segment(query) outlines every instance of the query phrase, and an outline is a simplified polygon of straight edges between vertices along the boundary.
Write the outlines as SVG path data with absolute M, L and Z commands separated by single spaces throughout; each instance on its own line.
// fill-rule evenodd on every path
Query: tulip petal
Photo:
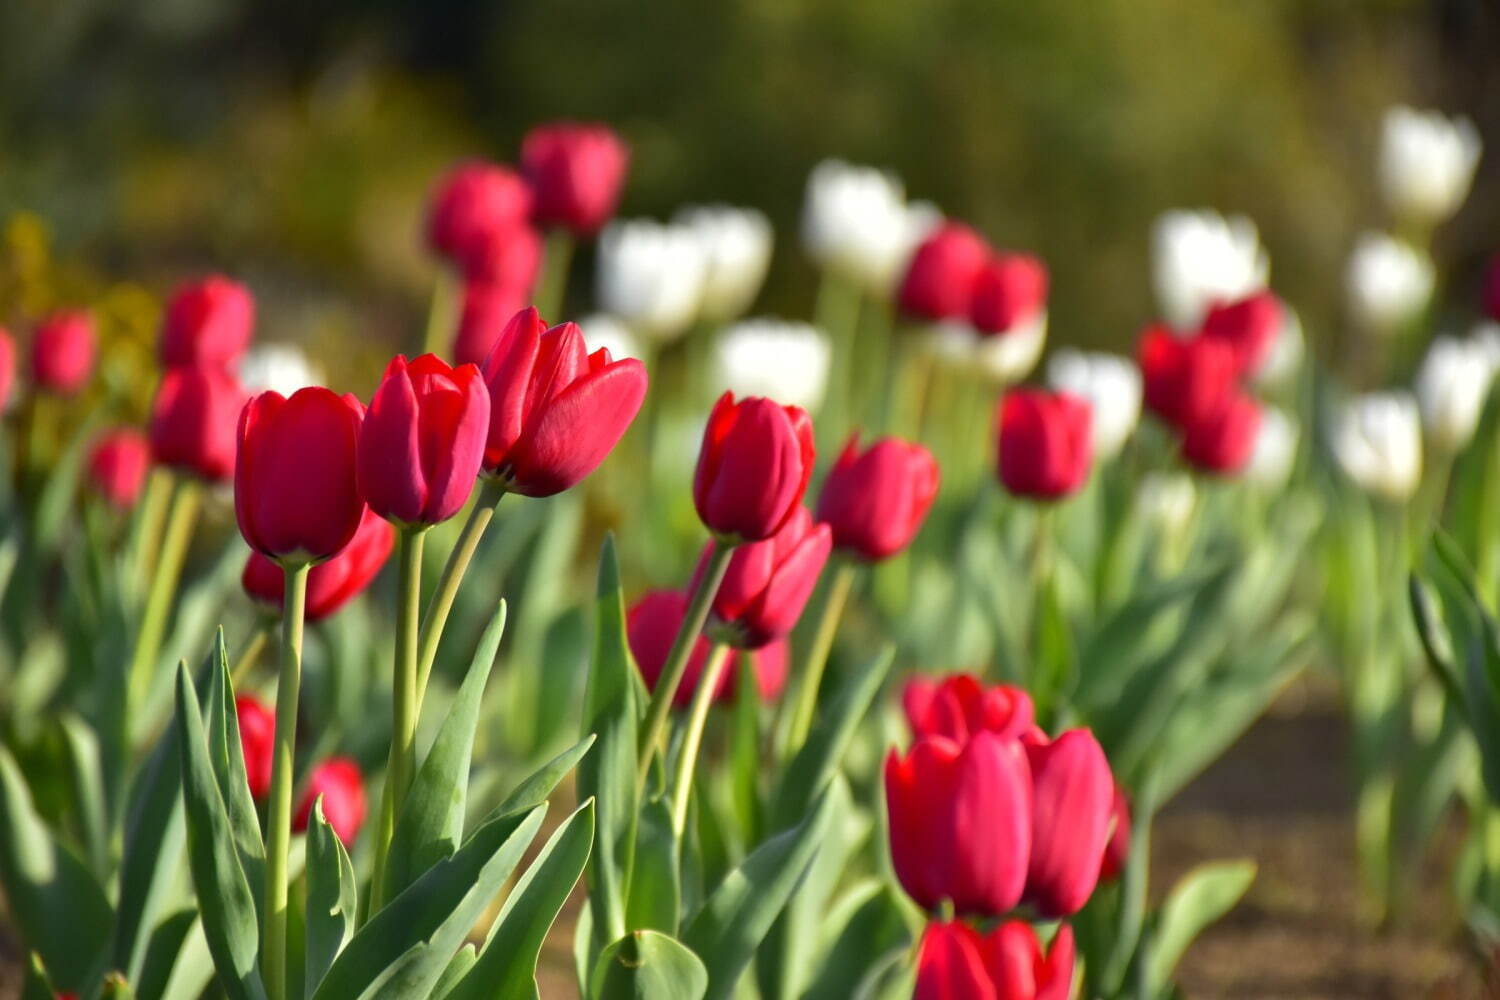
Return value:
M 579 379 L 551 401 L 528 434 L 518 443 L 511 457 L 510 472 L 514 480 L 512 489 L 525 496 L 544 497 L 566 490 L 591 474 L 611 452 L 639 411 L 648 387 L 645 366 L 635 359 L 625 359 Z

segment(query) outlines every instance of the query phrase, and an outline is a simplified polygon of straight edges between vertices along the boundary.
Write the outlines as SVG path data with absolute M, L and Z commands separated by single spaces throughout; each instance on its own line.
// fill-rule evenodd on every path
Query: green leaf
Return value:
M 9 911 L 26 944 L 39 955 L 60 990 L 81 992 L 102 968 L 113 916 L 104 891 L 80 859 L 52 835 L 35 809 L 30 791 L 10 750 L 0 744 L 0 882 L 4 885 Z
M 642 809 L 639 821 L 627 912 L 628 925 L 634 929 L 654 929 L 670 935 L 676 934 L 682 899 L 679 845 L 673 831 L 670 805 L 665 797 L 657 797 Z
M 588 860 L 594 837 L 594 810 L 591 801 L 578 809 L 551 837 L 534 862 L 510 894 L 474 966 L 451 993 L 452 1000 L 540 1000 L 535 971 L 542 946 L 564 903 L 577 883 Z
M 691 950 L 669 936 L 650 930 L 634 931 L 603 950 L 591 976 L 592 988 L 589 994 L 590 1000 L 702 1000 L 708 987 L 708 976 L 703 963 Z
M 204 932 L 222 986 L 232 1000 L 263 1000 L 266 995 L 258 967 L 259 935 L 255 898 L 241 862 L 226 806 L 216 779 L 192 680 L 185 664 L 178 665 L 176 708 L 180 737 L 183 795 L 185 806 L 189 865 L 201 910 Z
M 1064 694 L 1076 681 L 1076 658 L 1070 627 L 1063 610 L 1058 571 L 1065 564 L 1059 560 L 1052 573 L 1047 576 L 1039 597 L 1039 608 L 1035 619 L 1033 653 L 1028 687 L 1037 703 L 1038 711 L 1046 718 L 1051 718 Z
M 493 815 L 501 815 L 534 807 L 547 801 L 553 791 L 566 775 L 574 769 L 588 752 L 595 742 L 595 737 L 591 734 L 585 736 L 571 747 L 548 762 L 514 789 Z
M 354 869 L 342 842 L 326 819 L 323 808 L 323 799 L 320 795 L 314 805 L 306 841 L 306 880 L 307 886 L 305 944 L 305 995 L 312 995 L 340 952 L 353 936 L 357 914 L 357 885 Z
M 856 887 L 829 912 L 823 931 L 829 942 L 815 968 L 815 977 L 799 1000 L 842 1000 L 849 995 L 850 984 L 858 982 L 887 955 L 894 951 L 909 948 L 911 935 L 901 904 L 891 888 L 874 879 Z
M 503 886 L 540 827 L 546 807 L 538 807 L 523 814 L 499 817 L 485 824 L 451 857 L 441 860 L 371 918 L 340 953 L 313 996 L 318 1000 L 353 1000 L 378 996 L 426 997 L 478 919 Z
M 755 697 L 735 698 L 732 718 L 730 764 L 735 812 L 740 834 L 745 843 L 756 843 L 760 840 L 764 812 L 761 779 L 764 768 L 761 754 L 760 713 L 760 699 Z M 757 681 L 750 655 L 736 654 L 737 666 L 736 691 L 755 692 Z
M 150 927 L 173 889 L 185 836 L 182 802 L 179 727 L 174 716 L 132 787 L 124 838 L 124 851 L 120 875 L 119 910 L 114 932 L 113 963 L 133 981 L 140 982 L 147 943 L 146 929 Z
M 39 955 L 33 951 L 28 958 L 21 1000 L 55 1000 L 56 991 L 49 978 Z
M 70 711 L 60 717 L 59 724 L 67 751 L 74 805 L 92 871 L 101 879 L 107 877 L 108 868 L 109 834 L 106 816 L 107 807 L 102 774 L 99 741 L 93 730 L 76 714 Z
M 210 761 L 227 813 L 235 845 L 259 913 L 263 907 L 265 852 L 257 809 L 249 789 L 223 627 L 217 629 L 207 668 L 209 684 L 203 703 Z
M 173 971 L 182 955 L 190 933 L 198 924 L 197 908 L 188 907 L 172 913 L 156 926 L 149 938 L 140 974 L 129 979 L 137 984 L 141 996 L 156 998 L 163 996 Z
M 1408 597 L 1414 623 L 1431 673 L 1441 686 L 1446 696 L 1456 709 L 1467 715 L 1469 711 L 1454 659 L 1455 644 L 1441 616 L 1438 602 L 1431 589 L 1417 574 L 1413 573 L 1409 579 Z
M 473 943 L 466 943 L 452 958 L 432 991 L 431 1000 L 445 1000 L 473 967 L 477 961 L 477 949 Z
M 1149 995 L 1154 995 L 1167 986 L 1178 961 L 1192 941 L 1208 926 L 1222 917 L 1241 899 L 1255 877 L 1257 867 L 1251 860 L 1201 864 L 1178 881 L 1161 907 L 1151 942 L 1146 974 Z
M 385 899 L 394 897 L 436 862 L 452 855 L 462 840 L 468 779 L 474 738 L 485 688 L 505 628 L 506 606 L 502 600 L 475 652 L 471 665 L 442 725 L 413 782 L 396 823 L 387 859 Z

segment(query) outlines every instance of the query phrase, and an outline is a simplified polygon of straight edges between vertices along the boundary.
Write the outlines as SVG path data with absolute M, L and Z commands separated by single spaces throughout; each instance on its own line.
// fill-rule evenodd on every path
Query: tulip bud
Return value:
M 714 599 L 709 634 L 738 648 L 758 648 L 790 633 L 803 611 L 831 550 L 831 533 L 827 524 L 815 524 L 806 508 L 800 506 L 772 538 L 737 546 Z M 712 544 L 705 550 L 697 571 L 702 575 L 712 553 Z
M 874 563 L 886 559 L 907 548 L 920 528 L 936 496 L 941 475 L 934 457 L 922 446 L 891 437 L 879 439 L 861 454 L 859 450 L 859 434 L 854 432 L 825 480 L 818 502 L 817 519 L 830 527 L 834 547 L 847 555 Z
M 432 525 L 448 519 L 461 509 L 471 493 L 483 456 L 490 415 L 489 396 L 479 370 L 471 364 L 454 368 L 430 353 L 409 362 L 400 354 L 391 361 L 365 415 L 358 441 L 358 483 L 361 496 L 376 514 L 402 525 Z
M 150 463 L 151 451 L 147 437 L 134 428 L 120 428 L 101 435 L 93 444 L 88 458 L 87 469 L 89 483 L 96 492 L 117 509 L 127 510 L 133 507 L 143 486 Z
M 527 306 L 528 295 L 523 289 L 507 284 L 493 284 L 470 282 L 465 287 L 462 311 L 453 347 L 454 362 L 458 365 L 471 364 L 482 367 L 511 319 Z
M 736 401 L 732 392 L 726 392 L 715 405 L 706 427 L 694 479 L 694 502 L 701 520 L 716 536 L 731 543 L 765 540 L 778 532 L 799 508 L 814 466 L 815 452 L 811 420 L 802 408 L 782 405 L 758 396 Z
M 1205 472 L 1226 476 L 1238 473 L 1250 460 L 1258 437 L 1261 421 L 1261 411 L 1254 399 L 1237 390 L 1225 397 L 1217 409 L 1185 427 L 1182 443 L 1182 456 L 1194 467 Z
M 1485 273 L 1482 295 L 1483 308 L 1486 314 L 1491 320 L 1500 323 L 1500 254 L 1496 254 L 1490 261 Z
M 1461 450 L 1473 437 L 1495 376 L 1495 367 L 1487 348 L 1480 340 L 1473 338 L 1462 340 L 1448 335 L 1433 339 L 1416 375 L 1415 390 L 1427 439 L 1437 450 L 1451 454 Z
M 700 305 L 700 318 L 721 324 L 743 315 L 752 303 L 764 282 L 770 261 L 773 235 L 769 220 L 758 210 L 716 205 L 683 208 L 676 215 L 674 221 L 686 227 L 698 240 L 705 263 Z
M 1245 468 L 1245 479 L 1266 492 L 1277 492 L 1285 486 L 1296 458 L 1299 430 L 1295 421 L 1283 412 L 1273 407 L 1262 407 L 1260 425 L 1248 464 Z
M 14 339 L 6 328 L 0 326 L 0 414 L 8 408 L 15 379 L 16 369 L 16 349 Z
M 654 689 L 687 610 L 690 596 L 679 590 L 659 590 L 649 592 L 632 605 L 627 615 L 626 632 L 632 655 L 648 688 Z M 777 640 L 759 649 L 742 651 L 737 654 L 747 656 L 757 680 L 758 693 L 763 701 L 772 701 L 779 697 L 785 686 L 788 669 L 789 651 L 785 640 Z M 709 651 L 709 641 L 700 635 L 695 642 L 682 682 L 674 695 L 673 705 L 683 709 L 690 705 L 704 669 Z M 736 698 L 736 671 L 731 668 L 722 671 L 712 698 L 717 703 Z
M 961 366 L 974 365 L 979 374 L 998 386 L 1009 386 L 1020 382 L 1030 374 L 1039 360 L 1046 341 L 1047 325 L 1047 313 L 1043 309 L 1018 325 L 1002 333 L 985 333 L 971 328 L 962 332 L 969 334 L 972 350 L 955 358 Z M 957 331 L 938 329 L 940 339 L 951 339 Z
M 713 347 L 717 382 L 740 396 L 755 395 L 765 396 L 814 412 L 823 400 L 832 359 L 831 344 L 823 333 L 809 324 L 765 319 L 752 319 L 736 323 L 716 338 Z
M 282 563 L 320 562 L 343 550 L 356 531 L 366 508 L 357 488 L 357 449 L 364 408 L 353 395 L 339 396 L 326 388 L 309 386 L 286 398 L 272 391 L 253 397 L 241 413 L 237 435 L 239 444 L 235 468 L 235 508 L 240 531 L 252 548 Z
M 247 782 L 252 798 L 262 799 L 269 793 L 272 777 L 275 722 L 274 711 L 267 705 L 251 695 L 241 695 L 236 697 L 236 715 Z
M 1330 446 L 1339 465 L 1357 486 L 1391 503 L 1403 503 L 1411 497 L 1421 479 L 1422 461 L 1422 439 L 1418 407 L 1414 399 L 1405 391 L 1367 394 L 1348 401 L 1337 411 L 1330 437 Z
M 974 675 L 954 674 L 940 679 L 914 677 L 907 682 L 902 693 L 903 709 L 915 737 L 942 736 L 963 746 L 978 732 L 992 732 L 1004 738 L 1018 738 L 1032 729 L 1034 722 L 1033 702 L 1022 688 L 1001 684 L 986 689 Z
M 973 304 L 977 281 L 990 256 L 989 248 L 977 233 L 962 224 L 947 221 L 933 231 L 915 250 L 898 292 L 898 302 L 901 312 L 914 319 L 933 321 L 968 318 Z
M 547 330 L 534 307 L 513 316 L 484 364 L 483 373 L 490 397 L 489 426 L 483 456 L 483 475 L 500 479 L 511 492 L 533 497 L 550 496 L 572 487 L 593 472 L 614 448 L 639 410 L 647 388 L 646 370 L 636 359 L 612 360 L 607 349 L 588 354 L 579 326 L 568 322 Z
M 493 244 L 501 243 L 511 234 L 526 229 L 532 206 L 531 193 L 526 183 L 513 171 L 485 161 L 467 161 L 457 165 L 440 180 L 431 198 L 426 224 L 427 240 L 430 247 L 466 271 L 472 262 L 491 253 Z
M 1061 925 L 1044 955 L 1032 926 L 1016 919 L 999 925 L 985 936 L 963 923 L 930 923 L 923 935 L 918 956 L 914 1000 L 1070 1000 L 1076 960 L 1076 947 L 1071 926 Z
M 533 128 L 522 141 L 521 169 L 533 191 L 532 217 L 539 226 L 569 229 L 578 239 L 593 236 L 615 212 L 628 164 L 629 150 L 616 133 L 605 125 L 560 122 Z
M 168 368 L 192 365 L 227 369 L 233 366 L 244 353 L 251 339 L 255 317 L 254 300 L 245 286 L 225 277 L 214 275 L 186 284 L 176 290 L 167 305 L 159 349 L 161 363 Z
M 1233 352 L 1237 371 L 1242 377 L 1256 375 L 1267 361 L 1283 325 L 1283 309 L 1278 299 L 1268 291 L 1260 291 L 1239 300 L 1215 304 L 1209 311 L 1202 325 L 1201 337 L 1220 340 L 1228 344 Z
M 1431 260 L 1418 249 L 1394 237 L 1381 233 L 1367 232 L 1360 236 L 1350 257 L 1346 277 L 1349 310 L 1356 323 L 1366 331 L 1380 335 L 1393 335 L 1416 319 L 1431 299 L 1435 278 Z
M 211 482 L 228 480 L 234 471 L 238 444 L 237 425 L 247 396 L 234 376 L 220 369 L 193 366 L 169 369 L 164 375 L 153 403 L 149 432 L 153 457 L 157 463 Z
M 1091 420 L 1091 437 L 1094 454 L 1101 459 L 1112 457 L 1119 452 L 1139 421 L 1142 397 L 1142 383 L 1140 371 L 1129 360 L 1112 354 L 1084 352 L 1066 348 L 1053 352 L 1047 367 L 1048 381 L 1052 388 L 1087 400 L 1090 404 Z
M 802 220 L 802 239 L 805 250 L 818 265 L 854 283 L 871 294 L 887 299 L 913 250 L 942 219 L 926 205 L 906 204 L 900 180 L 885 171 L 828 160 L 818 163 L 808 178 Z
M 651 341 L 662 342 L 681 337 L 699 316 L 708 264 L 701 241 L 691 228 L 680 224 L 664 224 L 644 219 L 612 222 L 599 238 L 596 273 L 596 295 L 600 308 L 624 321 L 635 333 Z
M 61 395 L 72 395 L 81 390 L 91 376 L 96 356 L 96 337 L 93 320 L 88 312 L 81 310 L 58 312 L 42 322 L 35 331 L 31 357 L 32 379 L 39 389 Z
M 1102 858 L 1099 877 L 1099 883 L 1108 882 L 1118 877 L 1123 871 L 1128 861 L 1131 841 L 1131 810 L 1123 789 L 1117 784 L 1115 788 L 1112 810 L 1112 830 Z
M 1215 212 L 1173 210 L 1160 215 L 1152 230 L 1152 262 L 1153 282 L 1159 306 L 1168 323 L 1181 332 L 1197 328 L 1213 303 L 1240 300 L 1266 286 L 1270 263 L 1260 244 L 1255 223 L 1243 216 L 1224 217 Z
M 1091 444 L 1091 413 L 1087 400 L 1064 393 L 1051 393 L 1041 390 L 1016 390 L 1006 394 L 999 409 L 999 475 L 1004 485 L 1012 494 L 1039 500 L 1057 500 L 1076 492 L 1087 480 L 1092 459 Z
M 366 508 L 358 529 L 348 545 L 330 559 L 311 568 L 307 580 L 304 617 L 307 622 L 316 622 L 331 616 L 370 585 L 388 558 L 393 548 L 395 532 L 390 523 Z M 285 574 L 281 567 L 259 552 L 251 552 L 241 577 L 247 595 L 273 613 L 280 614 L 283 608 Z
M 1388 208 L 1397 219 L 1429 227 L 1450 218 L 1468 195 L 1482 147 L 1479 134 L 1468 117 L 1447 118 L 1439 111 L 1422 111 L 1401 105 L 1388 109 L 1383 120 L 1378 163 L 1381 190 Z
M 1029 321 L 1045 310 L 1048 286 L 1048 274 L 1044 265 L 1036 257 L 1018 253 L 999 253 L 983 265 L 975 276 L 970 316 L 973 325 L 983 334 L 1004 334 Z
M 463 276 L 467 282 L 505 286 L 515 290 L 521 298 L 529 300 L 540 270 L 543 251 L 541 235 L 530 226 L 524 224 L 504 231 L 470 251 L 463 263 Z
M 362 776 L 357 764 L 349 757 L 333 757 L 314 767 L 307 780 L 307 785 L 293 823 L 293 829 L 298 832 L 306 832 L 314 803 L 321 797 L 324 817 L 346 847 L 352 846 L 366 816 L 366 802 Z
M 884 771 L 892 857 L 896 874 L 906 892 L 922 907 L 933 911 L 948 899 L 960 914 L 999 916 L 1015 907 L 1025 886 L 1028 859 L 1032 846 L 1032 789 L 1026 751 L 1018 740 L 981 731 L 962 746 L 941 736 L 919 739 L 904 758 L 894 748 L 887 758 Z
M 1102 855 L 1110 834 L 1114 783 L 1106 756 L 1091 732 L 1086 729 L 1073 729 L 1050 742 L 1030 736 L 1025 742 L 1032 778 L 1032 844 L 1024 897 L 1043 915 L 1052 919 L 1076 913 L 1087 901 L 1097 883 Z
M 1162 326 L 1152 326 L 1142 335 L 1137 358 L 1143 375 L 1145 406 L 1171 426 L 1181 429 L 1201 421 L 1218 408 L 1234 388 L 1237 380 L 1237 364 L 1233 348 L 1222 340 L 1199 336 L 1186 340 L 1178 339 Z

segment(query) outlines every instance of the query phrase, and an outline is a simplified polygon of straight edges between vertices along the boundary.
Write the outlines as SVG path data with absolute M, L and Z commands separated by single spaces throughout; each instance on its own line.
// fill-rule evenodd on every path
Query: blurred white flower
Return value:
M 237 374 L 241 383 L 250 394 L 272 390 L 286 397 L 304 387 L 323 384 L 324 377 L 322 371 L 314 365 L 300 347 L 284 343 L 261 343 L 250 350 L 240 361 Z
M 1461 450 L 1473 437 L 1494 377 L 1495 370 L 1489 347 L 1478 338 L 1464 339 L 1442 335 L 1432 342 L 1417 373 L 1414 386 L 1427 439 L 1436 449 L 1451 453 Z
M 1255 386 L 1266 388 L 1274 388 L 1288 383 L 1300 369 L 1305 353 L 1305 338 L 1299 314 L 1285 300 L 1281 300 L 1282 323 L 1269 352 L 1260 366 L 1250 377 Z
M 896 176 L 872 167 L 857 166 L 836 160 L 827 160 L 817 165 L 808 177 L 802 220 L 802 242 L 809 256 L 822 267 L 857 283 L 866 292 L 884 296 L 890 294 L 913 249 L 941 219 L 941 214 L 928 203 L 906 203 L 902 186 Z
M 1412 246 L 1384 233 L 1366 232 L 1359 237 L 1349 261 L 1346 278 L 1349 309 L 1356 322 L 1366 330 L 1378 333 L 1393 333 L 1417 316 L 1427 304 L 1433 289 L 1434 276 L 1431 261 Z
M 751 305 L 765 280 L 771 256 L 773 237 L 771 223 L 759 210 L 722 205 L 686 206 L 675 215 L 674 223 L 686 226 L 698 236 L 706 263 L 700 312 L 704 318 L 718 322 L 726 322 L 742 315 Z
M 1334 415 L 1329 441 L 1334 455 L 1346 475 L 1364 490 L 1391 502 L 1402 503 L 1409 499 L 1419 483 L 1422 469 L 1422 435 L 1418 404 L 1407 391 L 1369 393 L 1346 401 Z
M 606 227 L 599 238 L 596 289 L 599 307 L 623 321 L 636 335 L 655 341 L 672 340 L 684 333 L 698 316 L 707 267 L 701 240 L 689 226 L 659 223 L 651 220 L 615 221 Z
M 1396 218 L 1430 226 L 1449 219 L 1467 197 L 1482 148 L 1480 137 L 1472 122 L 1464 117 L 1448 118 L 1436 110 L 1418 110 L 1402 105 L 1388 109 L 1383 119 L 1378 162 L 1379 181 L 1386 204 Z
M 976 336 L 973 351 L 973 360 L 978 366 L 980 374 L 1003 386 L 1012 385 L 1021 381 L 1034 369 L 1040 358 L 1046 340 L 1048 313 L 1043 309 L 1002 334 Z
M 616 318 L 606 313 L 595 313 L 577 321 L 583 335 L 587 350 L 592 353 L 602 348 L 607 349 L 613 359 L 629 358 L 642 359 L 643 352 L 638 341 L 627 327 Z
M 1297 451 L 1299 431 L 1297 422 L 1279 408 L 1263 405 L 1259 429 L 1245 472 L 1246 480 L 1267 492 L 1278 492 L 1286 485 Z
M 1260 245 L 1255 223 L 1243 216 L 1224 217 L 1212 210 L 1171 210 L 1158 217 L 1152 231 L 1152 264 L 1155 293 L 1164 319 L 1181 332 L 1194 331 L 1213 302 L 1238 300 L 1266 286 L 1269 274 L 1269 259 Z
M 1116 455 L 1135 427 L 1140 417 L 1142 398 L 1142 382 L 1140 372 L 1135 363 L 1117 355 L 1064 348 L 1054 352 L 1047 365 L 1048 382 L 1056 389 L 1072 393 L 1088 400 L 1092 408 L 1092 429 L 1094 453 L 1102 459 Z
M 1485 356 L 1493 373 L 1500 375 L 1500 322 L 1485 321 L 1475 325 L 1470 337 L 1483 348 Z
M 1137 515 L 1149 526 L 1168 538 L 1176 538 L 1186 529 L 1193 515 L 1196 502 L 1196 489 L 1190 476 L 1184 473 L 1167 473 L 1153 472 L 1143 478 L 1137 490 L 1135 501 Z
M 831 347 L 827 338 L 810 324 L 768 319 L 751 319 L 732 325 L 718 337 L 714 347 L 715 367 L 719 384 L 741 396 L 765 396 L 785 405 L 796 405 L 810 411 L 816 410 L 824 396 L 831 359 Z

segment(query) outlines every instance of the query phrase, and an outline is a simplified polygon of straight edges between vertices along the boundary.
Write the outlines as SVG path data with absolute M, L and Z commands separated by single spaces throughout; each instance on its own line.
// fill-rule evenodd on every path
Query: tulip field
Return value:
M 1049 263 L 907 193 L 892 172 L 831 159 L 809 167 L 799 232 L 778 232 L 755 207 L 688 205 L 665 220 L 618 217 L 640 153 L 624 129 L 570 120 L 536 126 L 507 158 L 464 160 L 434 179 L 419 232 L 434 278 L 427 323 L 359 380 L 322 378 L 338 361 L 262 320 L 253 282 L 203 266 L 172 287 L 136 290 L 133 353 L 118 295 L 0 300 L 0 462 L 0 965 L 25 1000 L 529 1000 L 1164 1000 L 1187 996 L 1195 948 L 1251 900 L 1261 860 L 1229 848 L 1184 864 L 1172 812 L 1213 769 L 1267 743 L 1257 722 L 1313 690 L 1333 705 L 1349 831 L 1319 863 L 1355 871 L 1359 930 L 1373 941 L 1419 919 L 1476 990 L 1500 980 L 1500 364 L 1500 241 L 1478 296 L 1441 275 L 1432 239 L 1463 208 L 1483 149 L 1468 119 L 1398 106 L 1385 115 L 1370 162 L 1382 223 L 1354 240 L 1342 279 L 1358 364 L 1339 368 L 1279 289 L 1255 223 L 1208 209 L 1168 210 L 1141 239 L 1157 309 L 1099 351 L 1049 323 Z M 774 251 L 813 273 L 816 294 L 794 318 L 757 310 Z M 1324 761 L 1252 765 L 1262 786 L 1299 785 Z M 1271 975 L 1233 995 L 1291 996 Z

